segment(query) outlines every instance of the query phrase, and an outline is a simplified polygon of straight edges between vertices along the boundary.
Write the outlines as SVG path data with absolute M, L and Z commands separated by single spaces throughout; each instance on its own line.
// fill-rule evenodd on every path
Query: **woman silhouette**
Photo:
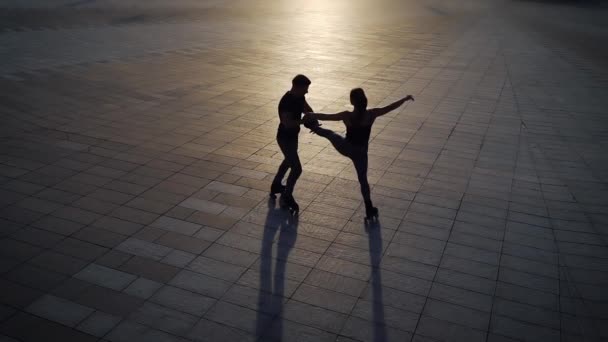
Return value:
M 409 95 L 385 107 L 379 108 L 367 109 L 367 98 L 362 88 L 356 88 L 350 91 L 350 102 L 354 107 L 353 111 L 346 111 L 334 114 L 307 113 L 303 119 L 304 126 L 320 136 L 327 138 L 338 152 L 351 159 L 356 170 L 366 208 L 366 219 L 371 220 L 378 215 L 378 209 L 374 207 L 371 200 L 369 183 L 367 179 L 368 159 L 368 148 L 370 135 L 372 126 L 376 118 L 386 114 L 399 107 L 405 102 L 409 100 L 414 100 L 413 96 Z M 346 137 L 343 137 L 328 129 L 321 128 L 317 120 L 328 121 L 343 121 L 346 127 Z

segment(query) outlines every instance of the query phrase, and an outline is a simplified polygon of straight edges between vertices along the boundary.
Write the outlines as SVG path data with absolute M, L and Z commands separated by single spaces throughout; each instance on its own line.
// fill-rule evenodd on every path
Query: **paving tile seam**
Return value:
M 524 123 L 522 117 L 522 124 L 520 127 L 520 132 L 519 145 L 524 144 L 522 145 L 527 146 L 527 152 L 533 152 L 528 142 L 528 134 L 526 133 L 527 129 Z M 560 250 L 559 245 L 556 238 L 555 231 L 553 224 L 550 220 L 551 229 L 553 238 L 554 245 L 557 253 L 557 264 L 561 266 L 560 257 Z M 505 65 L 511 84 L 511 88 L 513 88 L 513 94 L 517 108 L 517 112 L 519 113 L 519 98 L 517 94 L 516 88 L 512 85 L 512 79 L 510 75 L 510 70 L 505 60 Z M 561 297 L 562 278 L 562 274 L 561 269 L 564 267 L 560 266 L 560 271 L 558 274 L 559 286 L 557 295 Z M 561 302 L 558 307 L 559 313 L 560 323 L 560 327 L 559 332 L 561 336 L 562 333 L 562 325 L 561 323 L 563 315 Z M 531 153 L 532 161 L 536 169 L 538 169 L 537 162 L 537 158 L 534 157 L 534 153 Z M 544 207 L 546 208 L 547 206 L 544 192 L 541 192 L 543 200 Z M 494 305 L 494 301 L 492 301 L 492 305 Z

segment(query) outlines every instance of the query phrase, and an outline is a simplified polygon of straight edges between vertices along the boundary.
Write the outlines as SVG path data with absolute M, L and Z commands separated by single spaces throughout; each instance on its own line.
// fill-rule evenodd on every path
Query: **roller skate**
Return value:
M 280 183 L 274 183 L 271 185 L 270 196 L 271 198 L 276 199 L 276 194 L 279 194 L 284 192 L 285 188 L 285 186 Z
M 366 215 L 365 220 L 368 221 L 373 221 L 378 219 L 379 213 L 377 208 L 373 206 L 371 202 L 367 203 L 366 204 Z
M 281 208 L 289 210 L 289 211 L 293 216 L 297 216 L 299 213 L 299 206 L 291 194 L 287 194 L 283 193 L 281 196 L 280 200 L 280 204 Z

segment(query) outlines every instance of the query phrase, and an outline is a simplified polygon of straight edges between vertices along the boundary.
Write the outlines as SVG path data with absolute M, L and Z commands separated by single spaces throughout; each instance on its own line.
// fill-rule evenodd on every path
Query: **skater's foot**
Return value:
M 285 188 L 285 186 L 279 183 L 274 183 L 271 185 L 270 196 L 272 198 L 276 198 L 276 194 L 279 194 L 284 192 Z
M 292 215 L 298 215 L 299 211 L 299 206 L 291 194 L 287 194 L 283 193 L 281 196 L 280 202 L 280 206 L 285 209 L 288 209 Z
M 370 204 L 368 205 L 366 205 L 366 215 L 365 219 L 370 221 L 378 218 L 378 209 L 372 205 Z

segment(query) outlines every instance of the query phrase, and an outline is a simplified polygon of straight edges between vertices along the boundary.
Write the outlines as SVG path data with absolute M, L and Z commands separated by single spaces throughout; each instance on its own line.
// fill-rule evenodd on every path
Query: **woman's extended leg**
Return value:
M 325 138 L 329 140 L 330 142 L 339 153 L 347 157 L 351 158 L 352 151 L 352 147 L 349 142 L 346 141 L 345 138 L 331 130 L 319 127 L 315 127 L 312 131 L 318 135 Z

